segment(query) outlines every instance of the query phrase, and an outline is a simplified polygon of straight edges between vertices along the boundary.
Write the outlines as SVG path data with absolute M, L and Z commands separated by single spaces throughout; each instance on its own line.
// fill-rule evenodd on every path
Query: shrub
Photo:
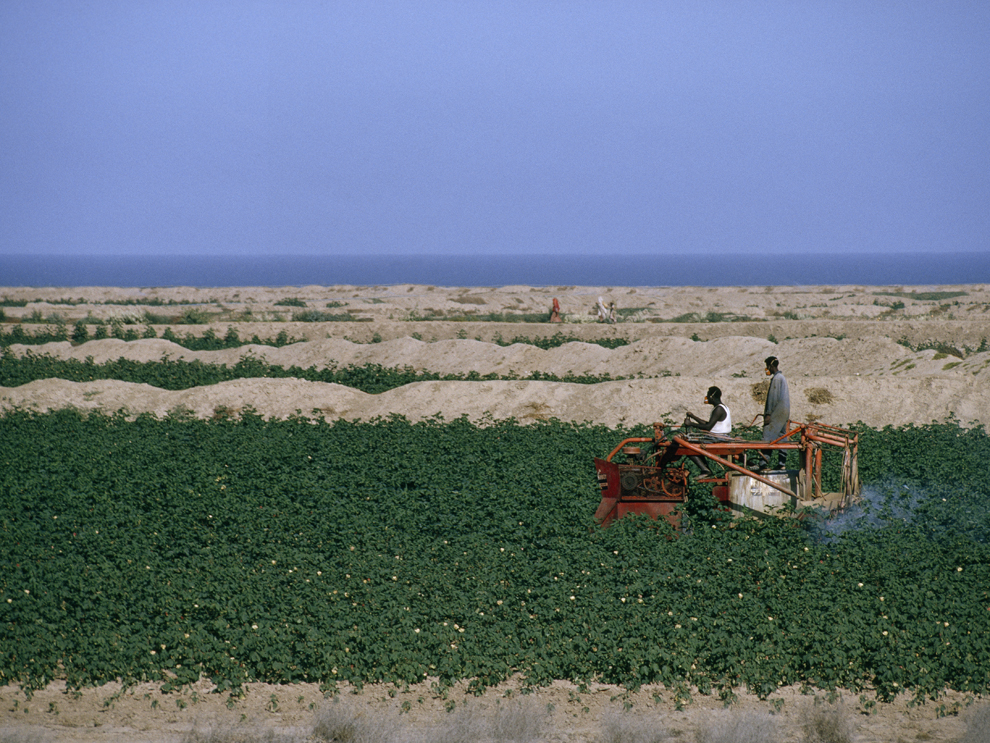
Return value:
M 74 324 L 71 339 L 73 343 L 80 344 L 86 342 L 89 337 L 88 329 L 84 321 L 80 320 Z
M 175 320 L 170 316 L 145 311 L 142 320 L 144 323 L 149 325 L 156 324 L 160 325 L 169 324 Z
M 355 321 L 355 317 L 348 313 L 341 313 L 337 314 L 315 310 L 316 309 L 293 313 L 292 317 L 292 321 L 299 322 L 340 322 Z
M 497 706 L 494 710 L 486 711 L 477 707 L 463 707 L 449 716 L 440 727 L 431 732 L 430 739 L 434 743 L 475 743 L 479 741 L 491 741 L 495 743 L 528 743 L 541 740 L 549 728 L 549 714 L 547 708 L 534 697 L 527 697 Z
M 15 727 L 11 728 L 0 728 L 0 743 L 46 743 L 51 739 L 41 729 L 35 728 L 26 728 Z
M 601 731 L 596 739 L 597 743 L 661 743 L 670 739 L 670 734 L 659 724 L 659 720 L 653 720 L 641 715 L 633 715 L 627 712 L 621 713 L 613 711 L 604 716 L 601 721 Z
M 383 715 L 371 709 L 360 710 L 354 703 L 336 697 L 333 702 L 328 703 L 317 711 L 311 737 L 329 743 L 388 743 L 399 738 L 398 733 L 400 726 L 394 715 Z
M 182 737 L 182 743 L 302 743 L 300 736 L 290 733 L 263 728 L 243 722 L 238 725 L 210 725 L 204 728 L 196 726 Z
M 177 324 L 205 324 L 209 322 L 209 314 L 202 310 L 197 308 L 187 308 L 177 320 Z
M 967 716 L 966 721 L 967 727 L 963 737 L 959 739 L 958 743 L 990 743 L 990 704 L 985 703 L 973 709 Z
M 828 704 L 817 697 L 812 704 L 805 708 L 800 717 L 799 724 L 802 730 L 805 743 L 852 743 L 855 738 L 853 727 L 849 714 L 845 708 L 836 704 Z
M 696 743 L 774 743 L 781 739 L 776 719 L 766 713 L 729 711 L 715 714 L 700 725 L 696 733 Z

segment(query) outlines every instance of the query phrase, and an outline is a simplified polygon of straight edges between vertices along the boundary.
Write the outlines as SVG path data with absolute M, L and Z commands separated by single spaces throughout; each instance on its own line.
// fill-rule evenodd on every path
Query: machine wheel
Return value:
M 684 498 L 687 493 L 688 470 L 683 467 L 677 467 L 675 468 L 669 468 L 664 474 L 662 482 L 662 489 L 665 494 L 673 498 Z
M 621 488 L 626 491 L 636 491 L 640 484 L 640 479 L 639 475 L 633 472 L 626 472 L 621 475 L 620 482 Z

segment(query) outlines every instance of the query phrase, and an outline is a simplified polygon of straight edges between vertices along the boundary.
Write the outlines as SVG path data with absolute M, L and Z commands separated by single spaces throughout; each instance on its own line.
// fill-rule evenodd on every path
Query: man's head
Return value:
M 778 371 L 778 359 L 774 356 L 770 356 L 765 359 L 766 370 L 766 374 L 771 375 Z
M 714 406 L 720 405 L 721 400 L 721 390 L 716 386 L 711 386 L 706 393 L 706 402 Z

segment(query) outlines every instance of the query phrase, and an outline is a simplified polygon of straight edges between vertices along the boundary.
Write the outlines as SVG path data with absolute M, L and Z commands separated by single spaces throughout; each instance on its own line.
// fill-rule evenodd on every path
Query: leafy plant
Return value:
M 293 313 L 292 320 L 296 322 L 352 322 L 360 319 L 348 313 L 340 313 L 336 314 L 317 310 L 308 310 L 306 311 Z
M 453 381 L 474 381 L 508 379 L 594 384 L 615 379 L 609 375 L 556 375 L 551 373 L 535 372 L 525 377 L 470 372 L 463 374 L 418 371 L 409 366 L 389 368 L 376 364 L 339 368 L 332 364 L 323 368 L 279 367 L 252 356 L 245 356 L 232 366 L 174 359 L 164 355 L 159 361 L 141 362 L 122 358 L 97 365 L 90 356 L 84 361 L 73 359 L 61 360 L 28 352 L 22 356 L 5 355 L 0 358 L 0 385 L 13 387 L 39 379 L 60 378 L 72 381 L 90 381 L 98 379 L 109 379 L 147 384 L 164 389 L 178 390 L 247 378 L 294 378 L 340 384 L 376 394 L 418 381 L 436 380 Z M 210 328 L 197 341 L 201 348 L 217 348 L 230 347 L 230 338 L 219 339 Z M 171 340 L 167 329 L 163 337 Z M 136 331 L 130 330 L 130 336 L 136 337 Z
M 825 690 L 845 688 L 881 701 L 905 693 L 935 699 L 947 688 L 978 694 L 990 692 L 990 486 L 984 477 L 990 446 L 985 431 L 946 424 L 861 431 L 860 471 L 869 488 L 862 508 L 829 525 L 785 520 L 733 520 L 713 511 L 711 494 L 695 489 L 684 518 L 688 529 L 675 538 L 667 523 L 628 517 L 601 531 L 591 518 L 600 496 L 589 458 L 609 452 L 617 440 L 646 431 L 550 421 L 523 426 L 509 420 L 476 427 L 465 419 L 410 422 L 398 416 L 362 423 L 303 417 L 269 421 L 249 410 L 207 421 L 176 413 L 166 417 L 11 411 L 0 421 L 0 681 L 39 689 L 58 674 L 71 690 L 112 680 L 156 680 L 171 690 L 205 677 L 226 693 L 250 682 L 391 683 L 402 685 L 432 677 L 441 689 L 463 679 L 477 692 L 519 673 L 531 687 L 562 679 L 623 685 L 664 684 L 682 706 L 694 688 L 729 699 L 737 687 L 767 698 L 780 686 L 798 683 Z M 825 460 L 826 489 L 842 463 Z

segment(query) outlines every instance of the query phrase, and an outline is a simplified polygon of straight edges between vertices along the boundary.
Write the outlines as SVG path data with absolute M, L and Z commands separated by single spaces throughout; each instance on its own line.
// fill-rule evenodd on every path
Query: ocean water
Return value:
M 0 286 L 118 286 L 141 287 L 188 286 L 192 287 L 417 284 L 443 286 L 502 286 L 519 284 L 535 286 L 676 286 L 921 285 L 990 283 L 990 253 L 835 254 L 699 255 L 511 255 L 489 256 L 448 255 L 272 256 L 246 255 L 215 256 L 23 255 L 0 256 Z

